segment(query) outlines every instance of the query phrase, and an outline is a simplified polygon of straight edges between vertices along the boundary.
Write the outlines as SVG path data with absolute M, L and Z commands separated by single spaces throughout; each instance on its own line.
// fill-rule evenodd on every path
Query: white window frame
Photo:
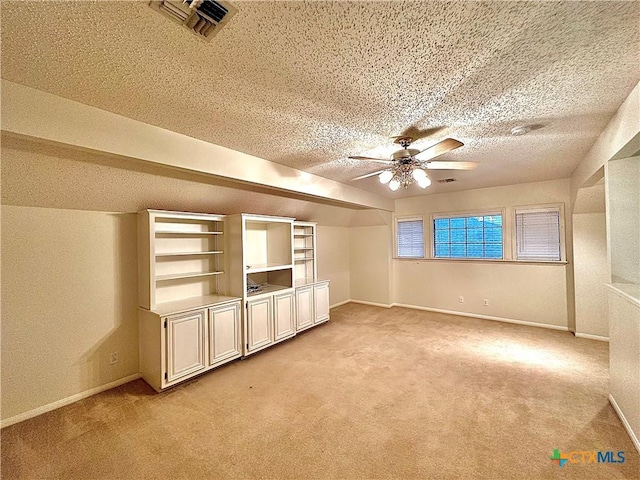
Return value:
M 553 204 L 529 205 L 513 207 L 513 214 L 511 220 L 513 224 L 512 243 L 513 260 L 518 262 L 529 263 L 566 263 L 565 220 L 564 207 L 563 203 Z M 550 260 L 526 258 L 518 258 L 517 225 L 517 215 L 524 212 L 529 213 L 534 213 L 559 212 L 560 260 Z
M 413 215 L 409 216 L 400 216 L 395 218 L 394 225 L 394 247 L 393 258 L 398 259 L 407 259 L 411 260 L 420 259 L 425 259 L 427 253 L 425 231 L 425 226 L 424 217 L 421 215 Z M 407 222 L 410 221 L 421 221 L 422 223 L 423 256 L 400 256 L 398 250 L 399 250 L 398 231 L 398 223 L 403 222 Z
M 429 251 L 432 259 L 444 261 L 467 261 L 498 262 L 502 262 L 506 260 L 507 228 L 506 230 L 507 219 L 505 209 L 486 209 L 488 210 L 457 212 L 443 212 L 435 213 L 430 216 L 429 228 L 430 242 L 431 246 Z M 491 215 L 500 215 L 502 218 L 502 258 L 498 259 L 490 258 L 466 257 L 436 257 L 435 252 L 435 235 L 434 220 L 441 218 L 454 218 L 480 216 L 488 216 Z

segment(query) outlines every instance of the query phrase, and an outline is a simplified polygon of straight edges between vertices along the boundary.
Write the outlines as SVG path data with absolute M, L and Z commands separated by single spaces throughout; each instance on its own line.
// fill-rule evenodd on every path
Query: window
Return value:
M 423 224 L 422 218 L 406 218 L 397 220 L 397 256 L 404 258 L 424 258 L 424 247 Z
M 481 215 L 465 216 L 435 216 L 433 221 L 434 231 L 434 258 L 474 258 L 503 259 L 503 225 L 501 213 L 490 213 Z
M 516 260 L 544 261 L 561 261 L 560 214 L 560 207 L 552 208 L 516 209 Z

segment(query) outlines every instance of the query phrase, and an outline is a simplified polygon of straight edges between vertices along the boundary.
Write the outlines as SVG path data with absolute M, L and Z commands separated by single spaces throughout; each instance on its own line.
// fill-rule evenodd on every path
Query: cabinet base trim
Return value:
M 102 392 L 119 386 L 137 379 L 142 378 L 139 372 L 106 384 L 93 388 L 34 409 L 0 421 L 0 428 L 6 427 L 51 411 L 76 402 Z
M 617 403 L 611 393 L 608 397 L 610 403 L 614 409 L 617 415 L 621 421 L 637 451 L 640 453 L 640 441 L 631 427 L 625 416 Z
M 244 355 L 240 358 L 244 359 L 254 354 L 262 351 L 271 347 L 275 346 L 292 339 L 296 337 L 297 332 L 293 332 L 293 333 L 287 336 L 277 340 L 275 340 L 271 343 L 259 347 L 254 349 L 250 350 L 245 349 Z

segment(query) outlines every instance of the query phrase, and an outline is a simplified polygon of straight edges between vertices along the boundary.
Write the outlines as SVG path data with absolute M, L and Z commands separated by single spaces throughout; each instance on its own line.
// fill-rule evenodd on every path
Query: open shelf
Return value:
M 291 289 L 291 286 L 281 285 L 266 284 L 261 286 L 261 290 L 247 293 L 247 297 L 251 297 L 258 296 L 264 294 L 271 294 L 283 290 Z
M 197 298 L 220 294 L 220 287 L 224 288 L 224 241 L 225 219 L 224 215 L 153 210 L 146 210 L 138 213 L 139 255 L 139 305 L 149 310 L 154 309 L 157 305 L 176 302 L 186 298 Z
M 178 252 L 156 253 L 155 256 L 157 257 L 167 257 L 186 256 L 209 255 L 223 254 L 223 251 L 205 251 L 201 252 Z
M 246 273 L 250 274 L 251 273 L 257 273 L 275 271 L 280 270 L 291 269 L 293 264 L 259 264 L 257 265 L 253 265 L 247 266 Z
M 294 256 L 294 276 L 296 279 L 296 286 L 308 284 L 310 281 L 305 280 L 302 284 L 300 279 L 306 279 L 315 280 L 317 276 L 316 267 L 316 224 L 312 222 L 294 222 L 293 228 L 294 232 L 293 242 Z
M 225 274 L 221 271 L 216 271 L 214 272 L 198 272 L 178 274 L 159 275 L 155 277 L 156 282 L 164 281 L 184 279 L 202 277 Z
M 218 235 L 223 235 L 223 231 L 201 232 L 188 232 L 178 231 L 160 230 L 156 230 L 155 233 L 156 236 L 175 236 L 179 237 L 186 236 L 197 236 Z

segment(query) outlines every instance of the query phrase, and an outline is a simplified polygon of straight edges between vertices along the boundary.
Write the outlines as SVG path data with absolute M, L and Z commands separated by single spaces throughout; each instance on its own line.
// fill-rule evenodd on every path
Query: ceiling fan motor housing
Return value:
M 420 150 L 414 149 L 402 149 L 392 154 L 392 160 L 396 161 L 406 159 L 408 160 L 420 153 Z

